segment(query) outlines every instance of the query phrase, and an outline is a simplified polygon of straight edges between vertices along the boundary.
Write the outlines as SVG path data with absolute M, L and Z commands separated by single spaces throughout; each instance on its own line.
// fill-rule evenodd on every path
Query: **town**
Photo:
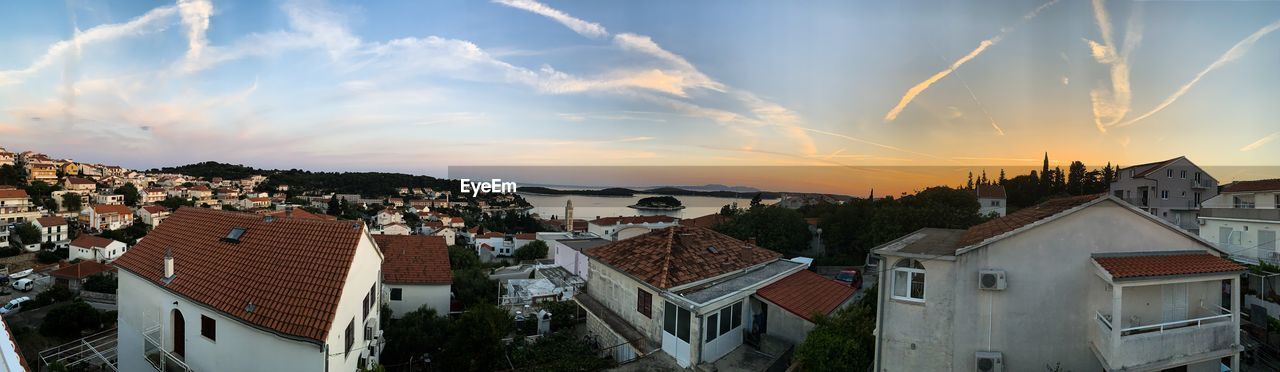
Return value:
M 938 186 L 900 197 L 797 198 L 726 205 L 719 213 L 688 219 L 660 215 L 577 218 L 571 199 L 559 216 L 539 216 L 518 193 L 463 193 L 460 181 L 420 178 L 402 186 L 380 186 L 387 194 L 357 193 L 335 183 L 287 184 L 273 178 L 310 179 L 286 173 L 213 163 L 145 171 L 0 149 L 0 253 L 5 283 L 0 319 L 13 343 L 1 343 L 5 363 L 35 370 L 328 370 L 332 371 L 509 370 L 846 370 L 853 365 L 878 370 L 1013 370 L 1032 362 L 1064 370 L 1275 369 L 1280 256 L 1275 237 L 1280 224 L 1280 179 L 1240 180 L 1223 184 L 1186 157 L 1124 167 L 1048 167 L 1009 179 L 981 174 L 956 187 Z M 892 226 L 857 220 L 857 213 L 904 213 Z M 910 209 L 948 217 L 913 220 Z M 1048 349 L 1035 340 L 1057 339 Z

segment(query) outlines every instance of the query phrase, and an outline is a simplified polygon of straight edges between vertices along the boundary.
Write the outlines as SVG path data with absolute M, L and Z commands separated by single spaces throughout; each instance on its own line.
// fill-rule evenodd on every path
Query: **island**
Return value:
M 627 206 L 631 208 L 642 210 L 667 211 L 679 210 L 685 208 L 679 200 L 671 196 L 657 196 L 653 197 L 648 197 L 640 199 L 636 204 Z

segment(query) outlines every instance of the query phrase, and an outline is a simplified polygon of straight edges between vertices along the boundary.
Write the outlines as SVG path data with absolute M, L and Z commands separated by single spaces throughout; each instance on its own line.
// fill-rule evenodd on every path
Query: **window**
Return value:
M 1000 206 L 1000 201 L 998 200 L 991 200 L 990 202 L 990 206 L 997 207 L 995 206 Z
M 720 332 L 722 335 L 727 333 L 732 330 L 732 306 L 727 306 L 721 310 L 719 314 L 720 322 Z
M 1185 170 L 1181 170 L 1180 173 L 1180 178 L 1182 179 L 1186 179 L 1187 177 L 1187 171 Z
M 667 333 L 677 337 L 686 343 L 690 341 L 690 329 L 691 311 L 680 308 L 669 302 L 665 302 L 664 321 L 664 331 Z
M 346 336 L 345 345 L 344 358 L 349 356 L 351 350 L 354 344 L 354 334 L 355 336 L 354 327 L 354 318 L 348 325 L 345 332 L 345 338 Z
M 637 288 L 637 311 L 646 317 L 651 319 L 651 313 L 652 297 L 650 293 L 642 289 Z
M 738 302 L 733 305 L 732 327 L 736 328 L 740 326 L 742 321 L 742 302 Z
M 710 314 L 706 319 L 706 326 L 704 330 L 707 336 L 706 339 L 707 342 L 711 342 L 717 338 L 719 334 L 718 330 L 719 318 L 718 314 Z
M 923 266 L 919 261 L 910 259 L 905 259 L 898 262 L 894 270 L 893 281 L 893 298 L 908 301 L 923 302 L 925 298 L 925 271 Z
M 1169 191 L 1167 190 L 1162 190 L 1160 191 L 1161 199 L 1167 200 L 1169 197 Z
M 213 319 L 203 315 L 201 315 L 201 335 L 207 338 L 212 341 L 216 341 L 216 321 Z
M 1173 170 L 1171 169 L 1167 169 L 1166 172 L 1167 178 L 1173 178 Z
M 392 288 L 390 291 L 390 299 L 393 301 L 401 301 L 402 299 L 402 289 L 400 288 Z
M 666 333 L 674 335 L 676 332 L 676 317 L 677 313 L 676 308 L 672 303 L 666 302 L 664 310 L 664 330 Z

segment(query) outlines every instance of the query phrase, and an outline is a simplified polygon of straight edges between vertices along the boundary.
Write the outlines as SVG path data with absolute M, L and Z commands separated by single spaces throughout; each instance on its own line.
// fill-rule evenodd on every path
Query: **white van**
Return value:
M 32 290 L 34 286 L 34 281 L 31 279 L 24 278 L 13 282 L 11 285 L 11 287 L 17 290 L 26 292 Z
M 25 296 L 23 297 L 15 298 L 0 308 L 0 315 L 5 315 L 15 313 L 21 310 L 24 303 L 30 300 L 30 298 Z

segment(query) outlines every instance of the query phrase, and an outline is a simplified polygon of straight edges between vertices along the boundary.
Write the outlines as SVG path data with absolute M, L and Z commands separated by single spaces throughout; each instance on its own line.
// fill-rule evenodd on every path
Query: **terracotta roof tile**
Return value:
M 97 183 L 92 180 L 85 178 L 77 177 L 67 177 L 67 182 L 71 184 L 84 184 L 93 185 Z
M 67 225 L 67 221 L 64 217 L 51 216 L 49 217 L 42 217 L 37 219 L 38 223 L 43 227 Z
M 444 237 L 440 236 L 410 235 L 374 235 L 373 237 L 384 255 L 382 266 L 384 282 L 388 283 L 409 284 L 448 284 L 452 282 L 452 277 L 447 245 Z
M 86 260 L 75 264 L 71 265 L 52 271 L 49 275 L 57 278 L 74 279 L 83 279 L 103 272 L 116 270 L 112 267 L 92 260 Z
M 341 294 L 359 243 L 366 236 L 362 223 L 347 221 L 323 221 L 295 218 L 273 219 L 269 221 L 257 215 L 200 208 L 180 208 L 144 239 L 114 262 L 118 267 L 138 275 L 161 287 L 253 324 L 284 334 L 324 342 L 333 321 Z M 172 249 L 176 275 L 168 285 L 161 284 L 165 249 Z M 235 227 L 246 228 L 238 243 L 227 242 L 222 239 Z M 253 313 L 244 310 L 248 302 L 256 305 Z
M 1226 193 L 1231 192 L 1247 192 L 1270 191 L 1280 190 L 1280 179 L 1266 179 L 1262 180 L 1238 181 L 1222 186 L 1222 192 Z
M 586 249 L 584 254 L 656 287 L 665 289 L 713 277 L 733 271 L 773 261 L 781 257 L 779 253 L 756 246 L 706 228 L 682 226 L 677 225 L 652 231 L 648 233 L 602 246 Z
M 129 214 L 133 213 L 128 206 L 123 205 L 101 204 L 97 204 L 92 207 L 96 214 L 106 214 L 115 213 L 123 215 Z
M 654 215 L 652 216 L 630 216 L 608 217 L 600 218 L 590 221 L 590 223 L 602 226 L 609 226 L 619 224 L 631 224 L 654 223 L 668 223 L 678 221 L 675 217 L 660 215 Z
M 717 213 L 711 214 L 695 218 L 680 220 L 680 224 L 686 226 L 690 226 L 711 228 L 727 220 L 726 217 Z
M 976 188 L 976 193 L 979 198 L 1006 198 L 1006 192 L 1005 188 L 1001 185 L 977 185 Z
M 785 309 L 809 321 L 814 321 L 814 314 L 829 314 L 836 309 L 853 295 L 855 291 L 852 287 L 843 283 L 823 277 L 813 272 L 806 270 L 801 270 L 758 290 L 756 294 Z
M 86 234 L 82 234 L 70 243 L 71 246 L 85 248 L 104 248 L 117 241 L 107 238 Z
M 154 205 L 152 206 L 145 206 L 141 208 L 151 214 L 166 212 L 170 210 L 169 209 L 163 206 Z
M 979 243 L 985 240 L 1017 229 L 1105 196 L 1101 194 L 1085 195 L 1052 199 L 1043 203 L 1023 209 L 969 228 L 958 242 L 957 249 Z
M 0 189 L 0 199 L 6 199 L 27 198 L 29 197 L 25 190 L 19 189 Z
M 1121 171 L 1131 169 L 1137 170 L 1138 169 L 1142 170 L 1133 176 L 1135 178 L 1141 178 L 1177 160 L 1183 157 L 1178 157 L 1162 161 L 1142 164 L 1141 164 L 1123 168 L 1120 169 Z
M 1206 253 L 1185 253 L 1165 254 L 1155 253 L 1151 254 L 1115 256 L 1094 256 L 1094 260 L 1115 279 L 1149 277 L 1237 272 L 1246 270 L 1243 266 L 1226 259 Z

